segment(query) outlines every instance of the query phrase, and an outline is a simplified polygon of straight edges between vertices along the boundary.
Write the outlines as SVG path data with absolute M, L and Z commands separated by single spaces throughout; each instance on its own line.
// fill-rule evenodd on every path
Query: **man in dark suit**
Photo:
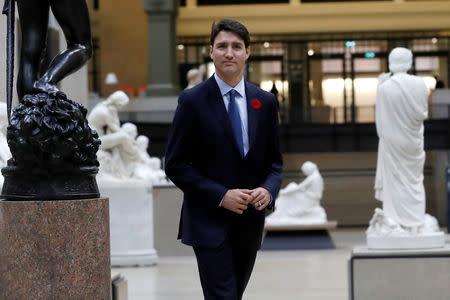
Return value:
M 185 244 L 193 246 L 197 261 L 204 295 L 206 300 L 234 300 L 241 299 L 254 265 L 257 251 L 261 245 L 266 207 L 273 207 L 281 184 L 282 157 L 279 150 L 278 133 L 277 102 L 273 95 L 243 80 L 244 67 L 250 53 L 248 31 L 240 22 L 226 19 L 212 26 L 210 54 L 216 69 L 215 74 L 204 82 L 181 93 L 168 142 L 165 168 L 167 176 L 184 192 L 184 196 L 179 229 L 179 236 Z

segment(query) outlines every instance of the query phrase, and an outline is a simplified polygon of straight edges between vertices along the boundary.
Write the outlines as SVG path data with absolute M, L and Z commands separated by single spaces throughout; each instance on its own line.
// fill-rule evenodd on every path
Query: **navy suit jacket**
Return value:
M 233 135 L 230 121 L 216 80 L 213 76 L 204 82 L 181 93 L 169 137 L 165 160 L 165 169 L 167 176 L 185 193 L 181 214 L 178 238 L 181 238 L 183 243 L 194 246 L 209 247 L 217 247 L 223 242 L 234 219 L 239 215 L 219 206 L 228 189 L 242 188 L 251 189 L 261 186 L 269 191 L 275 202 L 281 183 L 282 157 L 279 150 L 277 102 L 273 94 L 267 92 L 245 81 L 248 118 L 249 150 L 243 159 Z M 247 223 L 245 227 L 249 236 L 255 237 L 253 244 L 259 250 L 264 223 L 264 211 L 258 211 L 251 204 L 241 217 Z

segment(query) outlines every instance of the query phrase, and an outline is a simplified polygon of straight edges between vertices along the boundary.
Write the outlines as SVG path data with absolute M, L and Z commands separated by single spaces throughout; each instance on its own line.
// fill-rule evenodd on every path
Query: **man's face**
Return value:
M 245 63 L 248 58 L 250 53 L 250 49 L 245 47 L 245 44 L 242 38 L 238 35 L 229 31 L 221 31 L 216 37 L 212 46 L 210 46 L 210 56 L 214 63 L 216 69 L 216 73 L 223 79 L 237 79 L 242 77 Z

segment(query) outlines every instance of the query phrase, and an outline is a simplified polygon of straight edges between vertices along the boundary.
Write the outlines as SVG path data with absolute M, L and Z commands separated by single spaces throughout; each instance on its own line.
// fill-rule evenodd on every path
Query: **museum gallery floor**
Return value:
M 312 300 L 348 300 L 348 259 L 353 247 L 365 244 L 365 228 L 359 229 L 339 229 L 330 233 L 336 245 L 336 250 L 267 251 L 258 253 L 257 262 L 245 296 L 245 300 L 272 300 L 276 299 L 291 300 L 305 299 Z M 194 257 L 161 257 L 157 266 L 141 268 L 114 268 L 112 273 L 120 273 L 125 276 L 128 281 L 129 300 L 199 300 L 202 294 Z M 447 244 L 450 240 L 450 236 L 446 235 Z

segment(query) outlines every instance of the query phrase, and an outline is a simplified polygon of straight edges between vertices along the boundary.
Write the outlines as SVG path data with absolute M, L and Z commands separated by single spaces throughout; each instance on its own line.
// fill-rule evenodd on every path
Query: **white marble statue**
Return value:
M 206 69 L 205 65 L 201 65 L 198 69 L 194 68 L 195 69 L 190 69 L 187 74 L 187 78 L 188 84 L 186 88 L 187 89 L 191 88 L 202 82 L 203 80 L 204 75 L 206 71 Z
M 9 147 L 7 143 L 6 133 L 8 124 L 6 103 L 2 102 L 0 102 L 0 168 L 6 167 L 8 158 L 11 158 L 11 155 Z M 0 174 L 0 185 L 2 185 L 4 180 L 4 179 L 1 173 Z
M 161 159 L 154 157 L 150 157 L 147 151 L 149 144 L 149 138 L 143 135 L 137 136 L 137 127 L 132 123 L 127 122 L 120 127 L 135 141 L 135 145 L 128 150 L 133 150 L 133 157 L 129 157 L 125 163 L 128 167 L 131 178 L 141 179 L 150 181 L 154 184 L 162 184 L 167 183 L 165 172 L 161 168 Z
M 149 145 L 149 140 L 147 136 L 139 135 L 136 140 L 139 151 L 139 161 L 136 165 L 134 171 L 134 175 L 135 177 L 144 179 L 149 178 L 154 182 L 159 184 L 163 183 L 167 183 L 166 174 L 161 168 L 161 160 L 156 157 L 150 157 L 147 150 Z
M 137 127 L 133 124 L 128 122 L 121 125 L 118 115 L 118 109 L 126 105 L 129 101 L 128 95 L 121 91 L 117 91 L 105 100 L 94 107 L 87 118 L 90 126 L 98 132 L 101 142 L 100 148 L 97 155 L 100 165 L 98 180 L 122 180 L 126 179 L 143 180 L 147 181 L 153 184 L 163 184 L 167 183 L 165 173 L 161 169 L 161 164 L 159 158 L 152 158 L 147 154 L 148 138 L 143 136 L 138 136 Z M 138 140 L 146 139 L 145 147 Z
M 323 193 L 324 185 L 323 180 L 319 172 L 317 165 L 311 162 L 307 161 L 301 167 L 302 172 L 307 176 L 302 182 L 298 184 L 294 182 L 289 183 L 284 189 L 281 189 L 278 197 L 275 203 L 275 211 L 266 218 L 266 226 L 279 225 L 297 225 L 320 224 L 327 223 L 327 215 L 320 203 Z
M 412 52 L 405 48 L 394 48 L 389 55 L 389 68 L 391 73 L 380 74 L 376 100 L 376 127 L 379 140 L 375 187 L 375 198 L 382 202 L 383 210 L 376 210 L 367 232 L 369 246 L 377 237 L 396 236 L 415 236 L 439 231 L 436 220 L 432 217 L 425 214 L 425 191 L 423 181 L 423 171 L 425 162 L 423 121 L 427 118 L 428 112 L 427 102 L 428 96 L 427 88 L 422 78 L 407 74 L 412 64 Z
M 128 96 L 122 91 L 116 91 L 107 98 L 106 100 L 99 103 L 91 110 L 87 117 L 90 127 L 94 129 L 98 132 L 99 136 L 107 136 L 111 138 L 107 138 L 103 137 L 102 142 L 99 149 L 109 149 L 115 145 L 116 141 L 111 135 L 120 132 L 120 122 L 118 112 L 119 109 L 127 105 L 129 100 Z

